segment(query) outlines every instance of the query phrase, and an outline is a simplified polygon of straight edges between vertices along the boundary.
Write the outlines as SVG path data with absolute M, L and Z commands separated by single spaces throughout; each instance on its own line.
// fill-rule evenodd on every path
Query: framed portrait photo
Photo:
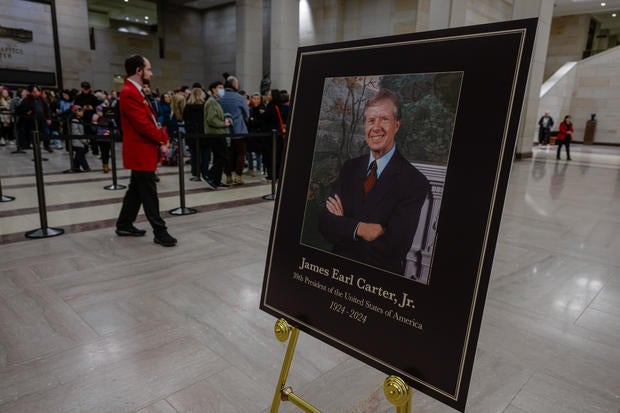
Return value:
M 464 410 L 507 183 L 514 151 L 536 29 L 536 18 L 507 22 L 299 48 L 286 137 L 283 163 L 274 213 L 260 307 L 265 311 L 388 374 L 400 375 L 408 384 L 457 409 Z

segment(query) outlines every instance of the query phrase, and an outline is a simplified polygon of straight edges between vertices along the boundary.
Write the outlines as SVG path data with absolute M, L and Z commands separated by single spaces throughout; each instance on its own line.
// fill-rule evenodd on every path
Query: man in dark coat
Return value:
M 426 177 L 396 150 L 395 136 L 400 126 L 400 100 L 397 94 L 387 89 L 382 89 L 367 101 L 364 114 L 365 139 L 371 153 L 345 161 L 331 193 L 326 202 L 326 210 L 321 214 L 318 231 L 334 245 L 333 253 L 400 275 L 404 274 L 407 254 L 411 247 L 418 223 L 422 206 L 431 189 Z

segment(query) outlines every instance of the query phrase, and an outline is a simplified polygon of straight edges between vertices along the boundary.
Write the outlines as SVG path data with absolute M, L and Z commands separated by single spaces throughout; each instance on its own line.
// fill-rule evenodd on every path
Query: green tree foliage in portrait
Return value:
M 427 163 L 439 165 L 447 165 L 449 149 L 458 101 L 458 94 L 460 90 L 461 73 L 440 73 L 438 74 L 425 74 L 386 76 L 381 79 L 380 86 L 398 92 L 402 102 L 402 114 L 401 127 L 397 137 L 397 146 L 405 157 L 413 162 Z

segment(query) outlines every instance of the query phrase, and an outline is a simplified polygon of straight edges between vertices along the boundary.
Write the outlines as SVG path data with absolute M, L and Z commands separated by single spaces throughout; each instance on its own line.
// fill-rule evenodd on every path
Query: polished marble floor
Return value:
M 186 180 L 186 206 L 198 209 L 198 214 L 174 217 L 163 213 L 172 234 L 180 240 L 177 248 L 163 248 L 154 244 L 151 238 L 116 238 L 112 229 L 124 191 L 104 190 L 112 178 L 100 171 L 100 161 L 90 157 L 93 173 L 63 174 L 68 165 L 66 151 L 45 154 L 44 173 L 48 225 L 65 229 L 63 236 L 28 241 L 23 233 L 41 227 L 31 154 L 11 154 L 11 146 L 0 150 L 0 177 L 4 194 L 17 197 L 14 202 L 0 203 L 0 412 L 138 412 L 142 413 L 207 412 L 268 412 L 286 347 L 273 336 L 274 318 L 258 310 L 258 306 L 273 204 L 261 197 L 272 190 L 260 177 L 248 177 L 244 186 L 224 191 L 207 191 L 201 183 Z M 514 163 L 484 315 L 468 402 L 467 412 L 556 413 L 620 412 L 620 148 L 572 146 L 573 161 L 556 161 L 554 149 L 534 148 L 534 158 Z M 381 392 L 385 375 L 302 333 L 288 381 L 296 391 L 325 412 L 395 412 Z M 166 211 L 180 206 L 178 169 L 168 167 L 159 169 L 161 210 Z M 448 412 L 452 410 L 416 391 L 413 396 L 413 412 Z M 281 404 L 280 412 L 300 411 L 289 403 Z M 119 183 L 127 184 L 128 172 L 119 171 Z

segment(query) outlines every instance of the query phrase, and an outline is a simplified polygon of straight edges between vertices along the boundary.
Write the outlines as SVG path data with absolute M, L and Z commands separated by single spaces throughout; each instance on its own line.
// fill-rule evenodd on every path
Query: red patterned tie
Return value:
M 374 161 L 370 164 L 369 170 L 371 171 L 369 173 L 364 181 L 364 194 L 366 195 L 371 191 L 375 184 L 377 179 L 377 166 L 376 161 L 372 160 Z

